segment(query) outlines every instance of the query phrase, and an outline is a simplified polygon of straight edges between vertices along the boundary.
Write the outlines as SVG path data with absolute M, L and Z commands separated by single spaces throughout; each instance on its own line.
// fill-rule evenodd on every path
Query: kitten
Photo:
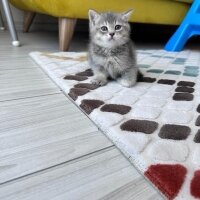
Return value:
M 136 83 L 139 72 L 136 66 L 136 56 L 134 48 L 132 42 L 130 38 L 130 26 L 128 22 L 129 18 L 133 11 L 129 11 L 122 13 L 110 13 L 112 12 L 104 13 L 98 13 L 93 10 L 89 10 L 89 16 L 90 38 L 88 57 L 89 64 L 94 72 L 94 77 L 91 82 L 101 86 L 106 84 L 109 78 L 115 79 L 122 85 L 126 87 L 131 87 Z

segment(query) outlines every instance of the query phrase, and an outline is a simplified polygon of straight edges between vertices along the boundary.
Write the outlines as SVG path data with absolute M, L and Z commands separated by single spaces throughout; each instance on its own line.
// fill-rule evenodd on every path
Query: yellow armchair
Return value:
M 130 22 L 149 23 L 158 24 L 179 25 L 184 17 L 189 8 L 190 4 L 193 0 L 122 0 L 78 0 L 80 1 L 71 0 L 10 0 L 10 3 L 16 7 L 25 11 L 28 11 L 25 18 L 24 27 L 24 32 L 28 31 L 31 24 L 36 13 L 41 13 L 53 16 L 59 18 L 59 46 L 61 51 L 64 51 L 68 49 L 71 39 L 73 35 L 75 25 L 77 19 L 86 19 L 88 18 L 87 14 L 89 9 L 94 9 L 100 12 L 105 11 L 110 11 L 121 12 L 131 8 L 135 11 L 130 20 Z

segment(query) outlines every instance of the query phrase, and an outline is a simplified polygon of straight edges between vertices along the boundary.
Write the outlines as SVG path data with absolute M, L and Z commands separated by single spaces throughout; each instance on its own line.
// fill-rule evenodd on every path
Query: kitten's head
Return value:
M 130 26 L 128 22 L 129 18 L 132 13 L 132 11 L 130 10 L 126 12 L 122 13 L 110 13 L 112 12 L 106 13 L 97 13 L 97 12 L 93 10 L 89 10 L 88 16 L 89 14 L 90 28 L 90 36 L 92 41 L 98 45 L 103 47 L 110 48 L 111 48 L 125 44 L 129 39 L 130 35 Z

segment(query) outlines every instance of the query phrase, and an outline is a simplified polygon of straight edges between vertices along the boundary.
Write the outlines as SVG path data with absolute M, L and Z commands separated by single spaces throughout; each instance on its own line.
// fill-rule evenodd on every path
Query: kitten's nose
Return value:
M 109 33 L 109 34 L 112 38 L 115 34 L 116 33 Z

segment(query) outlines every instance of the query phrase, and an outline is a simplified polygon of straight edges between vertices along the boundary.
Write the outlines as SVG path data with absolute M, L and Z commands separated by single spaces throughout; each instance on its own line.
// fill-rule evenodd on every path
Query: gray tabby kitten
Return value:
M 89 14 L 90 36 L 90 40 L 88 56 L 89 65 L 90 65 L 94 73 L 94 77 L 91 82 L 101 86 L 106 84 L 109 78 L 115 79 L 122 85 L 126 87 L 130 87 L 136 84 L 138 73 L 138 69 L 136 66 L 136 57 L 134 48 L 132 42 L 130 38 L 130 26 L 128 22 L 129 18 L 133 11 L 129 11 L 122 13 L 110 13 L 112 12 L 104 13 L 98 13 L 93 10 L 89 10 L 88 16 Z

